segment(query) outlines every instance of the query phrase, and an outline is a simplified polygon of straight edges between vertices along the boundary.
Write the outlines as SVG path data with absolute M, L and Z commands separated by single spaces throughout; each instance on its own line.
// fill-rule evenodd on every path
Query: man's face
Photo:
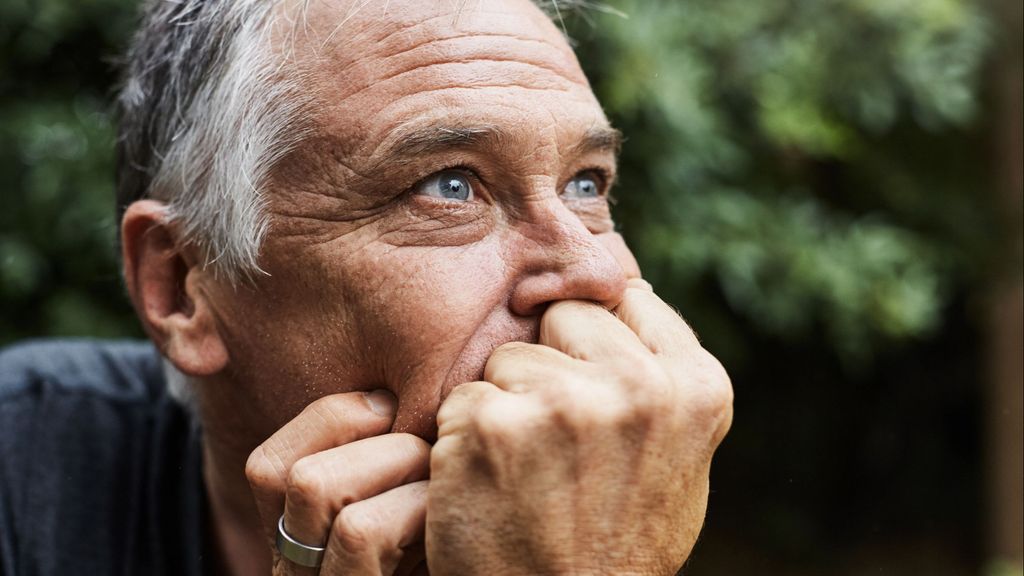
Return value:
M 280 168 L 266 202 L 271 224 L 260 263 L 269 274 L 237 292 L 221 284 L 209 291 L 231 359 L 230 375 L 244 401 L 273 431 L 315 398 L 332 393 L 387 387 L 400 398 L 395 430 L 433 437 L 436 410 L 447 393 L 460 383 L 478 379 L 493 348 L 511 340 L 535 341 L 541 315 L 550 302 L 566 299 L 595 300 L 611 307 L 620 299 L 626 277 L 639 276 L 635 261 L 613 227 L 606 195 L 615 173 L 616 138 L 561 32 L 527 0 L 371 2 L 352 14 L 361 1 L 313 2 L 288 39 L 289 63 L 310 71 L 309 88 L 317 100 L 316 134 Z

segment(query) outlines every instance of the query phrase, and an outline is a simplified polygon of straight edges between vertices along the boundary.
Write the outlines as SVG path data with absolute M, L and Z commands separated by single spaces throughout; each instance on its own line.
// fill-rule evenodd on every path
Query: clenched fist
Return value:
M 438 412 L 439 436 L 431 451 L 425 540 L 428 565 L 433 575 L 558 574 L 673 575 L 687 558 L 701 528 L 707 503 L 709 468 L 713 452 L 729 429 L 732 416 L 732 389 L 723 367 L 701 346 L 687 324 L 641 280 L 632 280 L 621 304 L 613 312 L 588 302 L 566 301 L 553 304 L 543 316 L 539 344 L 509 343 L 495 350 L 485 369 L 484 380 L 456 387 Z
M 425 574 L 422 546 L 430 445 L 411 434 L 388 433 L 394 419 L 394 398 L 384 391 L 369 393 L 356 392 L 323 397 L 313 403 L 251 453 L 245 470 L 271 545 L 274 576 L 335 575 L 360 576 Z M 322 565 L 315 568 L 302 567 L 282 557 L 273 543 L 279 520 L 290 536 L 305 544 L 324 548 Z

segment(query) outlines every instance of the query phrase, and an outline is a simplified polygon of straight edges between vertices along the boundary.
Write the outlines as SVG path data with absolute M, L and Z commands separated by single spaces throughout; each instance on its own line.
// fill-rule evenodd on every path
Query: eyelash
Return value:
M 562 189 L 571 180 L 582 174 L 590 172 L 596 175 L 598 180 L 599 196 L 606 198 L 610 201 L 614 201 L 610 194 L 611 188 L 614 183 L 612 175 L 608 169 L 598 166 L 579 168 L 566 182 L 561 185 Z M 450 164 L 441 164 L 440 167 L 432 169 L 429 173 L 418 178 L 409 188 L 407 194 L 413 194 L 420 184 L 438 172 L 449 171 L 456 171 L 463 172 L 473 179 L 474 182 L 483 184 L 483 180 L 475 170 L 461 163 L 454 163 Z
M 406 191 L 402 195 L 402 197 L 412 197 L 416 195 L 416 190 L 428 179 L 440 172 L 449 171 L 456 171 L 464 173 L 472 180 L 471 184 L 481 183 L 482 179 L 478 175 L 476 171 L 462 163 L 454 163 L 450 164 L 442 164 L 438 167 L 432 168 L 426 174 L 418 175 L 411 185 L 407 187 Z
M 612 176 L 608 170 L 602 167 L 595 167 L 584 168 L 576 172 L 570 179 L 575 178 L 584 173 L 590 172 L 596 175 L 598 179 L 599 197 L 610 198 L 610 193 L 613 182 Z

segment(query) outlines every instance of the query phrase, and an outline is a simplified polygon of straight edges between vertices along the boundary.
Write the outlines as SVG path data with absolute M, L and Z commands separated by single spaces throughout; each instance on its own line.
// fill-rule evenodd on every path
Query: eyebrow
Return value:
M 431 126 L 416 128 L 396 135 L 397 142 L 387 148 L 383 156 L 385 162 L 389 159 L 399 160 L 444 151 L 449 149 L 474 147 L 489 143 L 499 144 L 511 139 L 507 133 L 499 127 L 491 125 L 483 125 L 471 127 L 451 126 Z
M 484 145 L 504 146 L 517 139 L 497 125 L 457 126 L 434 125 L 414 128 L 404 131 L 400 131 L 388 138 L 393 143 L 381 145 L 384 149 L 375 164 L 383 166 L 399 163 L 406 163 L 422 156 L 457 149 L 480 147 Z M 579 154 L 597 151 L 610 151 L 617 156 L 621 148 L 623 137 L 620 131 L 609 126 L 596 126 L 588 129 L 572 148 L 573 152 Z
M 619 154 L 624 138 L 621 132 L 617 129 L 607 126 L 597 126 L 587 130 L 583 137 L 574 147 L 574 151 L 581 153 L 596 151 L 612 151 L 616 156 Z

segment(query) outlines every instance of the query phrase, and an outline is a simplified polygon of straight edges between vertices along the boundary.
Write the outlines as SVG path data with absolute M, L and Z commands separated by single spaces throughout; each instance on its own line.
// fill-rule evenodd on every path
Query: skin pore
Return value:
M 437 410 L 448 393 L 461 383 L 480 379 L 492 350 L 509 341 L 537 342 L 541 314 L 558 300 L 589 300 L 611 309 L 622 297 L 627 278 L 640 276 L 635 261 L 614 228 L 606 196 L 615 176 L 616 138 L 561 32 L 527 0 L 490 1 L 460 9 L 457 2 L 390 1 L 352 11 L 351 1 L 312 2 L 285 18 L 290 64 L 302 71 L 316 100 L 315 133 L 279 167 L 264 199 L 271 223 L 259 263 L 266 273 L 236 287 L 215 275 L 186 250 L 181 253 L 181 288 L 195 310 L 197 341 L 224 354 L 197 353 L 187 338 L 151 333 L 174 364 L 198 380 L 198 403 L 204 425 L 205 471 L 215 541 L 226 573 L 266 573 L 271 559 L 243 470 L 253 449 L 318 397 L 357 390 L 389 389 L 399 401 L 393 429 L 434 440 Z M 160 220 L 158 207 L 141 204 L 126 216 Z M 449 198 L 453 181 L 472 190 L 466 198 Z M 173 252 L 174 238 L 166 238 L 165 252 Z M 148 234 L 152 242 L 171 229 Z
M 144 198 L 128 206 L 121 226 L 126 286 L 145 329 L 166 358 L 192 378 L 203 431 L 204 477 L 210 509 L 210 555 L 215 573 L 302 576 L 337 574 L 391 575 L 434 574 L 675 574 L 692 550 L 705 515 L 711 457 L 732 423 L 732 390 L 727 374 L 674 309 L 654 294 L 613 225 L 608 203 L 619 143 L 559 30 L 529 0 L 488 0 L 467 9 L 464 2 L 299 0 L 284 5 L 270 36 L 285 57 L 280 73 L 297 75 L 313 101 L 308 138 L 278 165 L 260 199 L 270 224 L 259 254 L 263 272 L 248 282 L 232 283 L 198 257 L 159 201 Z M 293 540 L 325 547 L 320 568 L 305 567 L 273 545 L 279 524 Z
M 621 296 L 626 276 L 638 276 L 637 266 L 613 226 L 606 195 L 615 173 L 615 141 L 599 137 L 611 129 L 561 33 L 527 1 L 489 2 L 460 13 L 447 2 L 389 2 L 386 13 L 368 6 L 346 22 L 331 42 L 320 45 L 348 3 L 311 3 L 306 18 L 313 28 L 294 41 L 295 58 L 309 69 L 319 102 L 316 135 L 282 165 L 266 198 L 272 226 L 263 247 L 261 265 L 268 275 L 256 277 L 255 286 L 236 289 L 212 279 L 205 286 L 228 352 L 234 398 L 245 397 L 255 412 L 251 428 L 267 436 L 316 397 L 335 392 L 387 388 L 400 399 L 395 429 L 431 438 L 437 406 L 452 387 L 479 377 L 490 351 L 509 340 L 535 341 L 539 317 L 548 303 L 567 298 L 592 300 L 612 307 Z M 462 176 L 474 194 L 468 201 L 440 198 L 417 186 L 444 169 Z M 581 173 L 598 181 L 596 197 L 566 198 L 563 190 Z M 471 138 L 442 138 L 457 132 L 477 134 Z

